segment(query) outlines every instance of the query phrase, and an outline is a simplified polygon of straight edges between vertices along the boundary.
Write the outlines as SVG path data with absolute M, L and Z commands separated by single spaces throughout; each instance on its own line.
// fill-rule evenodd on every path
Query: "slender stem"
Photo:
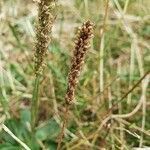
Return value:
M 40 83 L 39 85 L 40 81 L 40 75 L 38 75 L 37 77 L 36 75 L 34 86 L 33 95 L 32 99 L 31 114 L 31 128 L 33 133 L 35 129 L 35 126 L 37 118 L 38 109 L 39 103 L 39 96 L 38 98 L 39 92 L 39 87 Z
M 99 82 L 100 87 L 100 91 L 101 93 L 104 89 L 104 48 L 105 34 L 106 25 L 108 14 L 109 4 L 109 0 L 106 0 L 105 3 L 105 11 L 103 24 L 101 29 L 100 30 L 100 36 L 99 34 L 100 38 L 100 43 L 99 47 L 100 51 L 99 56 L 100 56 L 99 69 L 99 73 L 100 75 L 99 80 L 100 84 Z M 101 99 L 103 100 L 103 95 L 101 95 L 100 98 Z
M 64 114 L 64 118 L 62 126 L 60 135 L 58 143 L 57 150 L 60 150 L 61 145 L 64 135 L 65 131 L 64 133 L 65 129 L 65 128 L 67 124 L 68 118 L 68 114 L 69 108 L 67 104 L 66 109 L 66 110 Z

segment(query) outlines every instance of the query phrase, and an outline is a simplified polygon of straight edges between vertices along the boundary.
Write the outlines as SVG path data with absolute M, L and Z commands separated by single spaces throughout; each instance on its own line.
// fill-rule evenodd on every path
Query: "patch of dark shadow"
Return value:
M 97 116 L 95 111 L 91 108 L 86 108 L 84 111 L 83 109 L 82 116 L 83 121 L 93 122 L 93 121 L 97 120 Z

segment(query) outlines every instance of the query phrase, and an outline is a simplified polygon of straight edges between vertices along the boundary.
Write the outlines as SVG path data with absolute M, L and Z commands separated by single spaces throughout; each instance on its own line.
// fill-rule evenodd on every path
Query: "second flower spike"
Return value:
M 79 77 L 82 65 L 84 62 L 85 56 L 87 51 L 90 46 L 90 40 L 93 36 L 93 26 L 94 26 L 92 22 L 90 21 L 86 21 L 88 22 L 83 23 L 82 27 L 78 28 L 77 36 L 75 42 L 75 46 L 72 59 L 70 71 L 68 77 L 68 85 L 66 94 L 65 99 L 66 103 L 69 104 L 74 100 L 74 96 L 75 88 L 79 79 L 77 78 Z

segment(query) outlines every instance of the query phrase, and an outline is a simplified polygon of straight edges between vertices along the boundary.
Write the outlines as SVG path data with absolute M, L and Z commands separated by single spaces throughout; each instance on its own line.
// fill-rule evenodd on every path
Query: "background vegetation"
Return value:
M 49 47 L 49 51 L 47 59 L 47 67 L 44 73 L 44 78 L 41 84 L 40 91 L 40 105 L 35 139 L 32 138 L 30 123 L 30 110 L 32 95 L 34 78 L 33 65 L 33 57 L 35 37 L 35 26 L 37 15 L 37 6 L 32 0 L 1 0 L 0 5 L 0 100 L 0 150 L 13 150 L 28 149 L 36 150 L 40 149 L 47 150 L 56 150 L 58 140 L 57 138 L 60 132 L 60 125 L 64 107 L 64 97 L 67 85 L 67 77 L 74 44 L 73 44 L 76 27 L 80 26 L 84 21 L 90 19 L 95 23 L 94 39 L 91 41 L 92 45 L 86 58 L 86 63 L 83 68 L 79 83 L 77 88 L 75 105 L 69 111 L 70 116 L 69 118 L 68 127 L 65 131 L 65 138 L 63 144 L 62 149 L 75 150 L 90 150 L 107 149 L 118 150 L 131 149 L 134 147 L 146 147 L 150 146 L 150 88 L 149 84 L 150 58 L 150 0 L 109 0 L 109 8 L 107 9 L 107 1 L 101 0 L 59 0 L 56 12 L 55 11 L 56 18 L 52 33 L 52 41 Z M 128 92 L 144 75 L 147 72 L 147 76 L 138 84 L 134 90 L 129 93 Z M 129 94 L 119 101 L 127 92 Z M 115 103 L 115 107 L 111 106 Z M 103 29 L 103 34 L 100 33 Z

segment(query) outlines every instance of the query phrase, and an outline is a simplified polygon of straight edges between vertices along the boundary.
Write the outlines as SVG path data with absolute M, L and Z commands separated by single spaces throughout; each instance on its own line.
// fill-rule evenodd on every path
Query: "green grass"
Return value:
M 126 94 L 140 79 L 147 71 L 150 71 L 150 46 L 149 42 L 150 34 L 150 0 L 110 0 L 103 41 L 100 40 L 100 29 L 103 24 L 105 12 L 105 7 L 104 0 L 70 0 L 59 1 L 59 5 L 57 9 L 57 18 L 54 25 L 52 35 L 52 41 L 49 47 L 49 51 L 47 59 L 47 67 L 44 72 L 42 81 L 40 81 L 39 95 L 40 105 L 35 132 L 35 138 L 32 137 L 31 126 L 31 113 L 30 109 L 34 84 L 33 59 L 35 35 L 34 31 L 37 15 L 36 4 L 31 1 L 15 0 L 2 0 L 0 3 L 0 21 L 1 19 L 0 29 L 0 95 L 0 150 L 22 150 L 22 145 L 15 140 L 12 135 L 5 131 L 3 124 L 19 139 L 32 150 L 36 150 L 40 149 L 47 150 L 56 150 L 58 140 L 57 140 L 60 130 L 60 125 L 64 107 L 64 97 L 67 85 L 67 75 L 69 70 L 73 47 L 74 35 L 76 28 L 81 25 L 83 21 L 90 19 L 95 23 L 94 39 L 91 42 L 92 45 L 87 55 L 85 64 L 82 70 L 79 83 L 76 92 L 76 101 L 69 111 L 70 115 L 67 129 L 63 144 L 62 149 L 74 150 L 81 150 L 85 149 L 96 150 L 104 148 L 109 149 L 118 150 L 122 149 L 129 150 L 135 147 L 141 147 L 150 146 L 150 112 L 149 108 L 150 90 L 148 83 L 148 76 L 126 97 L 120 102 L 117 101 Z M 109 109 L 112 105 L 117 103 L 116 107 L 111 110 L 110 115 L 127 114 L 133 111 L 140 102 L 141 96 L 144 98 L 137 112 L 129 117 L 109 119 L 104 125 L 99 132 L 98 128 L 103 124 Z M 100 87 L 104 88 L 100 93 Z M 103 47 L 103 53 L 100 52 Z M 99 64 L 103 62 L 103 66 Z

